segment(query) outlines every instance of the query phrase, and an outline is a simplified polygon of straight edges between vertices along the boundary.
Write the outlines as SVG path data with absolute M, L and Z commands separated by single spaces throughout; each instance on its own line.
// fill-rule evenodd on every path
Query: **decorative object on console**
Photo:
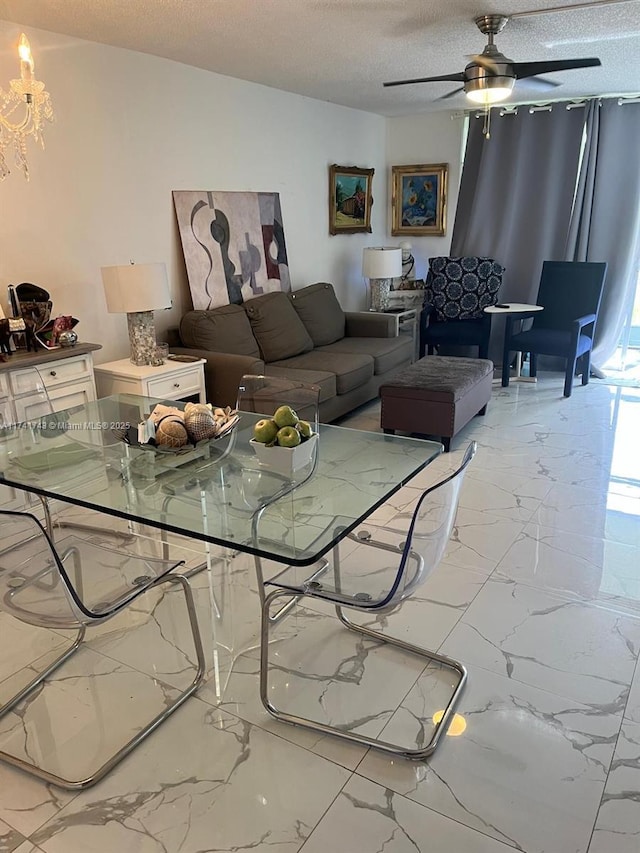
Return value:
M 410 282 L 414 289 L 407 289 L 403 287 L 399 290 L 392 291 L 389 295 L 389 310 L 394 311 L 404 311 L 414 309 L 420 311 L 422 307 L 424 299 L 424 281 L 420 280 L 414 280 Z
M 46 328 L 50 320 L 53 305 L 48 291 L 35 284 L 24 282 L 14 287 L 9 285 L 9 298 L 15 317 L 24 324 L 24 340 L 27 350 L 36 351 L 38 344 L 37 334 Z M 23 331 L 17 328 L 13 331 Z
M 156 343 L 153 316 L 153 310 L 171 307 L 171 301 L 165 264 L 161 263 L 137 264 L 132 263 L 128 265 L 103 267 L 101 270 L 108 313 L 127 313 L 129 339 L 131 351 L 130 361 L 137 366 L 152 365 L 156 357 Z
M 207 191 L 172 191 L 194 310 L 207 310 L 230 303 L 240 304 L 264 293 L 291 289 L 279 194 L 274 193 L 225 192 Z
M 446 203 L 448 164 L 443 163 L 432 165 L 392 166 L 392 235 L 441 236 L 445 235 L 446 219 Z
M 74 345 L 78 339 L 77 335 L 73 330 L 79 321 L 70 315 L 62 315 L 50 320 L 35 333 L 36 340 L 46 349 L 56 349 L 62 346 Z M 72 338 L 65 338 L 65 344 L 61 340 L 62 334 L 70 334 Z
M 75 346 L 78 340 L 78 336 L 76 332 L 72 330 L 66 330 L 61 332 L 58 338 L 58 342 L 61 347 L 70 347 Z
M 20 311 L 17 297 L 14 285 L 8 285 L 8 298 L 12 313 L 14 318 L 16 318 L 20 315 Z
M 329 233 L 333 235 L 344 233 L 371 233 L 370 217 L 373 201 L 371 190 L 374 169 L 364 169 L 353 166 L 343 167 L 334 164 L 330 166 L 329 219 Z
M 11 337 L 15 333 L 26 333 L 26 324 L 23 318 L 3 318 L 0 321 L 0 351 L 10 356 L 12 352 L 10 346 Z
M 402 267 L 401 286 L 404 287 L 406 283 L 415 279 L 415 260 L 412 251 L 412 244 L 407 241 L 403 241 L 399 244 L 402 251 Z
M 45 89 L 45 84 L 33 78 L 35 66 L 28 39 L 23 32 L 18 43 L 18 53 L 20 60 L 20 79 L 14 79 L 10 81 L 8 93 L 0 89 L 0 180 L 3 180 L 11 173 L 6 161 L 5 153 L 12 147 L 16 164 L 21 168 L 26 179 L 30 179 L 26 151 L 26 139 L 30 136 L 43 147 L 43 120 L 53 121 L 53 111 L 49 94 Z M 19 108 L 24 108 L 22 119 L 14 122 L 10 120 Z
M 392 280 L 402 275 L 402 249 L 393 247 L 372 247 L 363 249 L 363 277 L 370 279 L 370 302 L 369 309 L 373 311 L 384 311 L 388 309 Z
M 158 342 L 156 345 L 154 361 L 154 366 L 159 366 L 165 363 L 169 355 L 169 344 L 166 342 Z

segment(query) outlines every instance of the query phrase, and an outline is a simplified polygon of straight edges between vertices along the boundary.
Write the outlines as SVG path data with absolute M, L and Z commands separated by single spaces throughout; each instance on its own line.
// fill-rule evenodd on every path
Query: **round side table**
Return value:
M 494 306 L 490 306 L 484 309 L 485 313 L 493 315 L 508 315 L 523 320 L 531 316 L 537 312 L 544 310 L 542 306 L 532 304 L 511 302 L 509 303 L 500 303 Z M 537 382 L 536 377 L 526 377 L 521 375 L 522 357 L 522 352 L 516 351 L 516 374 L 510 381 L 516 381 Z

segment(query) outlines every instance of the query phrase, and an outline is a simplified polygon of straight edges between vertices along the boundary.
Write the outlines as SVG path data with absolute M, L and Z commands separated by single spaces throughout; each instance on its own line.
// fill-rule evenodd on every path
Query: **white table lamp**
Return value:
M 369 311 L 386 311 L 389 306 L 389 295 L 393 279 L 402 276 L 402 249 L 394 247 L 372 247 L 363 249 L 363 276 L 370 280 L 370 302 Z
M 130 361 L 136 365 L 152 365 L 155 361 L 156 338 L 152 310 L 171 307 L 171 301 L 166 269 L 164 263 L 152 263 L 102 267 L 101 270 L 108 313 L 127 313 L 130 348 Z

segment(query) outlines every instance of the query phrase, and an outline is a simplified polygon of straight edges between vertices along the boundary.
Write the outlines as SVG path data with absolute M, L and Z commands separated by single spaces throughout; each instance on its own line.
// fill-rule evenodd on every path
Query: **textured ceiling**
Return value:
M 474 16 L 490 13 L 512 14 L 570 4 L 574 0 L 448 0 L 210 0 L 0 0 L 0 19 L 156 55 L 224 74 L 334 103 L 391 116 L 466 106 L 464 95 L 442 101 L 435 100 L 456 86 L 452 83 L 435 83 L 383 89 L 383 81 L 444 74 L 463 70 L 467 55 L 481 52 L 486 40 L 473 23 Z M 555 98 L 640 92 L 640 1 L 628 2 L 512 19 L 496 40 L 499 49 L 516 62 L 594 56 L 601 58 L 602 67 L 545 75 L 562 84 L 551 96 Z M 540 95 L 527 89 L 522 80 L 512 100 L 533 100 Z

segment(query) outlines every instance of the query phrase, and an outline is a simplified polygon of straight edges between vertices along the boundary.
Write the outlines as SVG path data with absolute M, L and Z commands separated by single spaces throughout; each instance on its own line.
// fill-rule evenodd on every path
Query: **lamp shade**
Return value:
M 370 279 L 383 279 L 400 277 L 402 274 L 402 249 L 395 247 L 375 247 L 363 249 L 363 276 Z
M 149 264 L 136 264 L 102 267 L 101 270 L 108 313 L 134 313 L 172 307 L 165 263 L 151 263 Z

